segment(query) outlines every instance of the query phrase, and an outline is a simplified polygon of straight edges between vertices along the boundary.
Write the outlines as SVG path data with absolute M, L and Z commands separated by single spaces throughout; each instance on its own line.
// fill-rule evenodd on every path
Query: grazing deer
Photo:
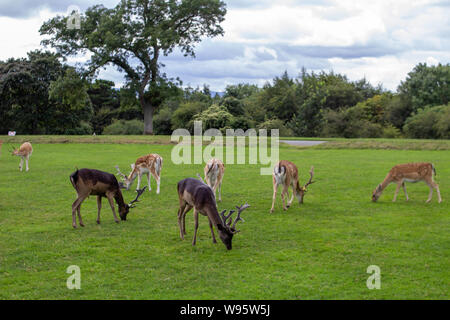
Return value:
M 215 196 L 217 188 L 219 191 L 219 202 L 222 201 L 221 197 L 223 175 L 224 176 L 225 167 L 222 161 L 218 159 L 212 158 L 206 165 L 204 169 L 205 180 L 207 185 L 211 187 Z
M 433 173 L 436 175 L 436 170 L 433 164 L 429 163 L 410 163 L 408 164 L 402 164 L 395 166 L 391 169 L 382 183 L 377 186 L 372 195 L 372 201 L 376 202 L 379 198 L 386 187 L 392 183 L 396 183 L 397 185 L 393 201 L 396 202 L 399 191 L 401 187 L 403 188 L 407 202 L 409 199 L 406 189 L 405 182 L 409 182 L 416 183 L 423 180 L 429 187 L 430 191 L 427 203 L 431 202 L 433 193 L 433 189 L 436 189 L 438 196 L 439 204 L 442 200 L 438 184 L 434 182 Z
M 304 186 L 300 186 L 299 182 L 298 171 L 296 165 L 288 161 L 282 160 L 274 167 L 273 176 L 273 199 L 271 211 L 269 212 L 273 213 L 278 188 L 280 185 L 284 187 L 281 194 L 282 199 L 283 209 L 286 211 L 291 205 L 295 196 L 298 200 L 300 205 L 303 203 L 304 196 L 307 191 L 307 187 L 315 181 L 312 181 L 314 174 L 314 167 L 311 167 L 310 174 L 310 179 Z M 287 205 L 287 207 L 285 203 L 285 196 L 289 199 L 289 187 L 292 186 L 293 192 L 292 196 Z
M 151 154 L 141 157 L 136 160 L 135 164 L 131 164 L 132 172 L 127 176 L 121 173 L 118 166 L 114 167 L 116 168 L 124 183 L 124 187 L 127 191 L 133 183 L 137 176 L 138 179 L 137 188 L 138 191 L 140 188 L 141 180 L 144 173 L 147 175 L 148 187 L 149 191 L 151 191 L 150 174 L 154 177 L 157 182 L 157 194 L 161 193 L 160 192 L 161 173 L 163 158 L 157 154 Z
M 13 156 L 20 156 L 21 158 L 19 168 L 21 172 L 23 168 L 23 163 L 25 159 L 26 166 L 26 170 L 27 172 L 29 171 L 29 167 L 28 165 L 29 159 L 32 154 L 33 150 L 31 143 L 27 142 L 25 142 L 19 147 L 21 148 L 13 148 L 11 151 Z
M 97 224 L 100 224 L 100 213 L 102 205 L 102 197 L 106 197 L 110 204 L 114 217 L 115 222 L 119 223 L 115 210 L 114 201 L 115 200 L 119 209 L 119 214 L 122 221 L 126 221 L 130 208 L 134 208 L 133 204 L 138 202 L 139 197 L 143 194 L 146 188 L 139 190 L 136 199 L 129 204 L 125 204 L 119 184 L 116 178 L 113 174 L 108 173 L 97 170 L 87 169 L 76 170 L 70 177 L 70 180 L 77 193 L 78 196 L 72 206 L 72 211 L 73 227 L 77 228 L 75 212 L 77 211 L 79 222 L 81 227 L 85 227 L 84 226 L 80 212 L 82 202 L 91 195 L 97 196 L 98 213 Z
M 226 209 L 219 214 L 212 189 L 201 181 L 196 179 L 189 178 L 178 182 L 178 194 L 180 207 L 178 211 L 178 222 L 180 230 L 180 236 L 183 241 L 186 234 L 185 219 L 186 214 L 194 207 L 195 230 L 192 245 L 196 246 L 196 239 L 198 227 L 198 213 L 208 217 L 213 243 L 217 243 L 214 233 L 213 224 L 218 231 L 220 238 L 228 250 L 232 250 L 232 239 L 234 235 L 240 231 L 236 230 L 236 225 L 238 221 L 244 221 L 241 217 L 241 213 L 250 206 L 247 204 L 237 207 L 238 213 L 236 218 L 233 223 L 231 216 L 236 211 L 230 211 L 229 215 L 225 217 Z

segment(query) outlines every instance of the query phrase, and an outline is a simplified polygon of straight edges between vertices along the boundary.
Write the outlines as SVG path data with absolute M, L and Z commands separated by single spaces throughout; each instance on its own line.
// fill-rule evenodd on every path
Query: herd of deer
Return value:
M 156 154 L 152 154 L 138 158 L 131 166 L 132 170 L 128 176 L 120 172 L 119 166 L 115 166 L 122 180 L 120 184 L 113 174 L 91 169 L 79 169 L 70 176 L 70 180 L 78 195 L 72 206 L 72 213 L 73 227 L 77 229 L 76 218 L 77 213 L 80 226 L 84 226 L 80 212 L 82 202 L 91 195 L 97 196 L 98 212 L 97 223 L 100 224 L 100 213 L 102 205 L 102 198 L 107 198 L 111 207 L 115 221 L 119 223 L 115 210 L 114 201 L 118 204 L 120 220 L 126 221 L 127 215 L 147 187 L 140 189 L 142 175 L 147 174 L 148 188 L 151 192 L 150 175 L 154 177 L 157 183 L 157 194 L 160 193 L 161 172 L 163 161 L 162 157 Z M 217 242 L 215 236 L 213 226 L 217 229 L 220 238 L 228 250 L 232 250 L 232 237 L 239 232 L 236 228 L 237 222 L 242 221 L 241 213 L 250 206 L 246 204 L 236 207 L 237 211 L 236 219 L 232 220 L 233 210 L 226 215 L 226 210 L 219 213 L 217 207 L 216 194 L 219 190 L 219 203 L 221 200 L 222 182 L 224 175 L 225 167 L 222 161 L 217 159 L 211 159 L 204 168 L 205 182 L 199 174 L 198 179 L 188 178 L 179 182 L 177 187 L 179 200 L 178 221 L 181 240 L 186 235 L 185 216 L 190 210 L 194 209 L 195 230 L 192 244 L 195 245 L 198 226 L 198 213 L 208 217 L 213 243 Z M 406 189 L 405 182 L 415 182 L 423 181 L 429 186 L 430 191 L 427 203 L 432 200 L 433 188 L 437 192 L 439 204 L 442 202 L 439 186 L 435 183 L 433 178 L 436 174 L 436 169 L 432 163 L 410 163 L 395 166 L 391 169 L 382 183 L 377 186 L 372 195 L 372 201 L 376 202 L 386 187 L 392 183 L 398 184 L 392 201 L 396 201 L 399 190 L 403 188 L 407 202 L 409 198 Z M 294 163 L 283 160 L 277 163 L 273 171 L 273 195 L 271 213 L 273 212 L 278 188 L 282 186 L 281 194 L 283 209 L 287 210 L 291 205 L 295 196 L 301 205 L 308 186 L 314 183 L 314 166 L 310 171 L 310 177 L 307 183 L 301 187 L 299 181 L 298 168 Z M 17 148 L 13 148 L 12 155 L 21 157 L 19 169 L 22 171 L 24 159 L 26 163 L 26 171 L 29 171 L 28 162 L 33 150 L 31 143 L 27 142 Z M 124 201 L 121 189 L 129 190 L 136 178 L 138 178 L 137 189 L 137 197 L 127 205 Z M 291 186 L 293 193 L 291 199 L 286 203 Z

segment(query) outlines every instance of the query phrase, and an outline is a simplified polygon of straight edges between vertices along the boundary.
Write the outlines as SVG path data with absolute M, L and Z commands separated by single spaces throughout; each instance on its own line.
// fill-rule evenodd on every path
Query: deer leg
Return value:
M 212 236 L 212 241 L 215 245 L 217 243 L 214 232 L 213 227 L 213 225 L 210 219 L 209 218 L 208 216 L 209 222 L 209 224 Z
M 101 196 L 97 196 L 97 201 L 98 211 L 97 224 L 100 224 L 100 214 L 102 206 L 102 198 Z
M 274 182 L 273 189 L 273 196 L 272 207 L 270 211 L 272 214 L 274 210 L 274 206 L 275 204 L 276 198 L 278 187 L 279 186 L 275 183 Z
M 183 221 L 182 219 L 183 225 L 183 229 L 184 235 L 187 235 L 185 222 L 185 218 L 187 214 L 193 207 L 194 206 L 187 205 L 187 209 L 186 207 L 185 211 L 183 215 Z
M 21 172 L 23 168 L 23 164 L 24 160 L 22 156 L 20 161 L 19 168 Z
M 194 219 L 195 223 L 194 232 L 194 236 L 192 244 L 194 247 L 196 244 L 197 233 L 198 227 L 198 212 L 196 208 L 194 206 Z
M 398 183 L 397 186 L 394 197 L 393 202 L 396 202 L 399 191 L 402 185 L 402 183 Z
M 157 173 L 153 174 L 152 172 L 152 174 L 155 179 L 157 183 L 157 192 L 155 193 L 160 194 L 160 187 L 161 177 L 156 174 Z
M 223 201 L 222 200 L 221 196 L 222 192 L 222 181 L 219 185 L 219 202 Z
M 29 170 L 28 161 L 29 163 L 29 156 L 26 156 L 25 160 L 26 166 L 26 172 L 30 171 Z
M 184 236 L 183 223 L 183 216 L 185 211 L 186 205 L 186 203 L 182 203 L 184 204 L 180 204 L 180 207 L 178 211 L 178 221 L 180 232 L 180 237 L 183 241 L 184 240 Z
M 82 220 L 81 213 L 81 202 L 80 204 L 77 208 L 77 213 L 79 221 L 80 226 L 83 227 L 85 226 Z
M 140 186 L 142 175 L 140 171 L 138 174 L 138 178 L 137 189 L 135 190 L 140 190 Z
M 74 202 L 72 205 L 72 219 L 73 223 L 72 224 L 73 228 L 77 229 L 76 218 L 76 212 L 83 201 L 84 201 L 85 197 L 81 196 L 78 196 L 78 197 Z
M 404 192 L 404 193 L 406 197 L 406 201 L 409 201 L 409 198 L 407 192 L 405 183 L 403 181 L 402 185 Z
M 282 200 L 283 210 L 286 211 L 287 211 L 288 208 L 286 206 L 286 198 L 285 198 L 287 194 L 287 198 L 289 196 L 288 192 L 288 188 L 285 186 L 283 186 L 283 189 L 281 194 Z
M 291 198 L 288 203 L 287 208 L 291 208 L 290 207 L 292 204 L 294 197 L 295 189 L 295 185 L 293 184 L 292 183 L 293 193 L 291 197 Z M 287 192 L 288 197 L 289 199 L 289 189 Z
M 148 188 L 149 192 L 151 192 L 151 177 L 149 172 L 147 172 L 146 176 L 147 174 Z
M 438 197 L 438 202 L 441 203 L 442 203 L 442 200 L 438 184 L 433 182 L 433 185 L 436 190 Z
M 114 202 L 113 198 L 109 195 L 107 195 L 108 200 L 110 204 L 113 214 L 115 222 L 118 223 L 120 222 L 118 218 L 117 217 L 115 210 Z

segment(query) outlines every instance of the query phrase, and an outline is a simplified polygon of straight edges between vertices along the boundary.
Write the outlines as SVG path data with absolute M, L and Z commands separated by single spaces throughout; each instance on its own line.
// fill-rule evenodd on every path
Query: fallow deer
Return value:
M 25 159 L 26 166 L 26 170 L 27 172 L 29 171 L 29 167 L 28 165 L 30 156 L 32 155 L 33 149 L 31 143 L 27 142 L 25 142 L 19 147 L 21 148 L 14 148 L 11 150 L 13 156 L 20 156 L 21 158 L 19 168 L 21 172 L 23 168 L 23 163 Z
M 232 214 L 236 211 L 232 211 L 225 217 L 226 209 L 219 214 L 212 189 L 208 185 L 197 179 L 189 178 L 178 182 L 178 194 L 180 207 L 178 211 L 178 221 L 181 239 L 184 240 L 184 235 L 186 235 L 185 218 L 186 214 L 194 207 L 194 216 L 195 224 L 194 235 L 192 245 L 196 245 L 197 232 L 198 228 L 198 213 L 208 217 L 213 243 L 217 243 L 214 233 L 213 226 L 215 226 L 218 231 L 220 238 L 228 250 L 232 250 L 232 239 L 234 235 L 240 231 L 236 230 L 236 226 L 237 222 L 242 221 L 241 213 L 250 206 L 246 204 L 242 206 L 237 206 L 238 213 L 236 219 L 232 222 Z
M 430 191 L 427 203 L 431 203 L 433 192 L 433 188 L 437 190 L 439 204 L 442 200 L 438 184 L 434 182 L 433 175 L 436 175 L 436 170 L 433 164 L 429 163 L 411 163 L 407 164 L 402 164 L 395 166 L 391 169 L 382 183 L 377 186 L 372 195 L 372 201 L 376 202 L 379 198 L 386 187 L 392 183 L 396 183 L 397 185 L 393 201 L 395 203 L 401 187 L 403 188 L 407 202 L 409 199 L 406 189 L 405 182 L 417 183 L 418 182 L 423 181 L 430 187 Z
M 132 170 L 128 176 L 120 172 L 119 166 L 116 166 L 118 173 L 122 178 L 124 184 L 123 186 L 127 191 L 133 183 L 137 176 L 138 179 L 137 188 L 138 191 L 140 188 L 141 181 L 143 173 L 147 175 L 148 187 L 149 191 L 151 191 L 150 174 L 154 177 L 157 183 L 157 194 L 161 193 L 160 192 L 161 172 L 162 168 L 163 158 L 157 154 L 151 154 L 141 157 L 136 160 L 135 164 L 131 164 Z
M 139 198 L 144 192 L 146 188 L 137 191 L 138 193 L 137 198 L 128 204 L 125 204 L 119 184 L 116 178 L 113 174 L 91 169 L 82 169 L 76 171 L 70 176 L 70 180 L 77 193 L 78 196 L 72 206 L 72 213 L 73 227 L 77 228 L 75 212 L 77 212 L 80 226 L 84 228 L 84 224 L 80 212 L 82 202 L 91 195 L 97 196 L 98 213 L 97 220 L 97 224 L 100 224 L 100 213 L 102 205 L 102 197 L 106 197 L 110 204 L 113 214 L 115 222 L 119 223 L 115 210 L 114 201 L 115 200 L 119 209 L 119 214 L 122 221 L 126 221 L 130 208 L 134 208 L 133 204 L 139 202 Z
M 291 205 L 295 196 L 298 200 L 301 205 L 303 202 L 305 193 L 307 192 L 307 188 L 310 184 L 314 183 L 313 179 L 314 173 L 314 167 L 311 167 L 310 174 L 310 179 L 304 186 L 300 186 L 297 166 L 293 163 L 285 160 L 281 160 L 274 168 L 273 175 L 273 198 L 272 207 L 270 211 L 273 214 L 276 197 L 279 185 L 284 186 L 281 194 L 283 209 L 286 211 Z M 285 196 L 289 199 L 289 189 L 290 185 L 293 188 L 293 194 L 286 207 L 285 200 Z
M 217 188 L 219 191 L 219 202 L 222 201 L 221 197 L 223 175 L 224 176 L 225 167 L 222 161 L 218 159 L 213 158 L 207 163 L 204 169 L 205 180 L 207 185 L 211 187 L 216 197 Z

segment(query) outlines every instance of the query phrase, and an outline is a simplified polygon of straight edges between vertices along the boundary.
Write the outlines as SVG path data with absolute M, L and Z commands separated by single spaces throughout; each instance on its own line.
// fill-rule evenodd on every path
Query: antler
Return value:
M 310 178 L 308 182 L 304 185 L 304 188 L 308 188 L 306 187 L 309 186 L 311 184 L 315 183 L 315 181 L 312 181 L 314 174 L 314 166 L 312 166 L 310 172 Z
M 121 173 L 121 172 L 118 165 L 116 165 L 115 168 L 117 169 L 118 173 L 122 178 L 124 180 L 128 179 L 127 178 L 127 176 L 125 174 Z
M 136 190 L 136 191 L 138 194 L 136 198 L 131 202 L 130 202 L 128 206 L 131 208 L 134 208 L 133 204 L 139 202 L 139 200 L 138 200 L 140 196 L 144 193 L 147 187 L 146 185 L 144 188 L 140 190 Z
M 240 221 L 245 222 L 241 217 L 241 213 L 246 209 L 250 207 L 251 206 L 247 203 L 243 205 L 239 207 L 240 206 L 236 206 L 236 207 L 238 210 L 238 214 L 231 228 L 232 230 L 236 230 L 232 232 L 237 233 L 241 231 L 235 229 L 237 222 Z
M 225 212 L 228 210 L 225 210 L 221 212 L 220 215 L 222 219 L 224 226 L 230 225 L 231 224 L 231 220 L 230 218 L 231 218 L 232 214 L 236 211 L 231 210 L 228 216 L 225 216 Z M 227 221 L 229 218 L 230 220 L 227 224 Z
M 197 173 L 197 177 L 205 184 L 207 184 L 205 182 L 199 173 Z

